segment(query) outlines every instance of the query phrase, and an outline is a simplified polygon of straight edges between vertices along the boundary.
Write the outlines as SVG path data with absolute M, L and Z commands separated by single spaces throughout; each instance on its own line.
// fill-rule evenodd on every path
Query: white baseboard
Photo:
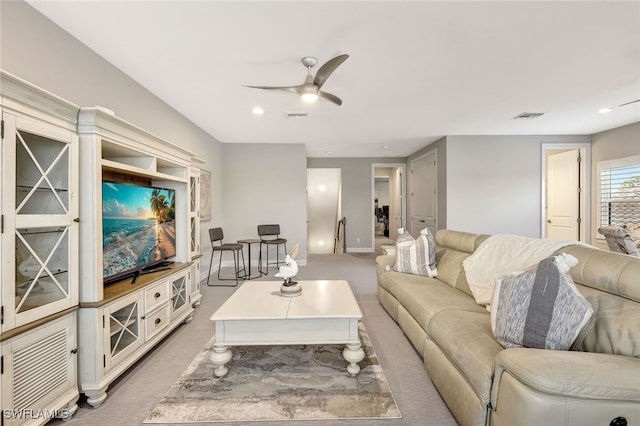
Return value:
M 234 267 L 234 263 L 233 260 L 224 260 L 222 263 L 222 267 Z M 298 266 L 306 266 L 307 262 L 307 260 L 306 259 L 296 260 Z M 251 267 L 256 269 L 258 265 L 258 261 L 252 261 L 251 263 Z M 212 271 L 216 270 L 216 272 L 218 268 L 218 264 L 217 263 L 212 266 Z M 269 266 L 271 267 L 275 267 L 275 265 L 270 264 Z M 282 260 L 279 264 L 283 264 Z M 207 269 L 208 271 L 208 267 L 207 265 Z
M 351 248 L 347 247 L 347 253 L 373 253 L 374 251 L 373 249 L 369 248 L 364 248 L 360 247 L 356 248 Z
M 223 268 L 234 268 L 234 260 L 223 260 L 222 265 Z M 205 269 L 204 265 L 200 267 L 202 272 L 201 275 L 201 279 L 206 279 L 208 271 L 209 266 L 207 264 Z M 217 273 L 218 269 L 218 263 L 215 261 L 211 268 L 211 273 Z M 298 266 L 307 266 L 307 259 L 301 259 L 297 261 Z M 256 260 L 251 262 L 251 266 L 252 270 L 256 270 L 258 266 L 258 261 Z M 272 268 L 275 268 L 275 265 L 268 265 Z

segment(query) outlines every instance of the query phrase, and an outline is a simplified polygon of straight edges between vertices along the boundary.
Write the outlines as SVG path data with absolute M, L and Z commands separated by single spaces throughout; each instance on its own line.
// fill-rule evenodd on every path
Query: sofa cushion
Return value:
M 485 312 L 474 312 L 451 310 L 446 310 L 437 313 L 429 324 L 427 331 L 430 338 L 461 373 L 476 393 L 481 401 L 489 401 L 496 355 L 504 349 L 495 339 L 491 330 L 489 313 Z
M 568 273 L 569 268 L 577 264 L 577 259 L 571 255 L 559 254 L 542 261 L 536 266 L 520 274 L 497 278 L 491 311 L 492 329 L 498 341 L 505 347 L 523 347 L 560 350 L 568 350 L 593 313 L 593 309 L 587 300 L 580 294 Z
M 599 290 L 584 286 L 577 285 L 583 295 L 590 303 L 594 310 L 592 320 L 585 328 L 572 347 L 573 350 L 620 355 L 640 358 L 640 304 L 636 302 Z
M 467 282 L 463 267 L 463 261 L 471 254 L 447 248 L 439 248 L 436 253 L 437 263 L 439 266 L 439 271 L 438 279 L 443 282 L 471 296 L 473 296 Z
M 453 309 L 458 310 L 487 313 L 484 307 L 476 304 L 472 298 L 449 286 L 434 278 L 426 278 L 422 281 L 406 279 L 410 276 L 404 273 L 398 295 L 398 300 L 425 330 L 434 315 L 441 311 Z
M 640 357 L 640 302 L 640 286 L 637 281 L 640 276 L 640 259 L 630 256 L 597 249 L 592 247 L 571 246 L 564 248 L 563 252 L 569 253 L 579 259 L 578 265 L 570 269 L 570 273 L 578 288 L 594 308 L 593 324 L 587 326 L 574 346 L 575 350 Z
M 436 266 L 435 245 L 433 237 L 428 227 L 422 230 L 419 237 L 415 240 L 404 228 L 398 229 L 399 235 L 396 241 L 396 255 L 394 267 L 395 271 L 432 277 L 436 277 L 438 272 Z
M 423 285 L 428 282 L 436 279 L 417 275 L 407 274 L 390 270 L 388 270 L 381 273 L 378 278 L 379 284 L 381 287 L 390 293 L 397 299 L 399 298 L 402 287 L 410 283 L 414 284 Z

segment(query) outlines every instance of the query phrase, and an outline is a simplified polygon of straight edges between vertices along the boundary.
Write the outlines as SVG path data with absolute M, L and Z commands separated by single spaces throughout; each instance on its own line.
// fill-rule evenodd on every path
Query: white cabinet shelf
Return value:
M 117 162 L 103 159 L 102 164 L 103 170 L 114 171 L 112 172 L 121 173 L 133 176 L 149 177 L 158 180 L 167 180 L 179 182 L 187 182 L 187 178 L 183 178 L 175 175 L 161 172 L 155 172 L 145 168 L 129 165 L 123 161 L 127 159 L 121 159 Z

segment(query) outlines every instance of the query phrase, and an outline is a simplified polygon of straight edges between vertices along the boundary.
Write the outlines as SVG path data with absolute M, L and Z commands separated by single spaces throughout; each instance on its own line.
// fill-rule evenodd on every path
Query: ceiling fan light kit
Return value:
M 318 97 L 318 89 L 312 82 L 306 83 L 300 87 L 300 96 L 303 101 L 309 103 L 317 101 Z M 309 80 L 311 76 L 310 75 L 306 78 Z
M 328 78 L 342 62 L 343 63 L 350 55 L 343 54 L 333 58 L 321 66 L 315 76 L 311 76 L 311 70 L 317 63 L 316 57 L 306 56 L 301 59 L 302 64 L 306 67 L 308 72 L 304 83 L 296 86 L 256 86 L 246 85 L 245 87 L 268 90 L 277 90 L 290 92 L 299 95 L 304 102 L 309 103 L 314 102 L 320 97 L 333 103 L 339 106 L 342 104 L 342 100 L 338 97 L 330 93 L 326 92 L 320 90 Z

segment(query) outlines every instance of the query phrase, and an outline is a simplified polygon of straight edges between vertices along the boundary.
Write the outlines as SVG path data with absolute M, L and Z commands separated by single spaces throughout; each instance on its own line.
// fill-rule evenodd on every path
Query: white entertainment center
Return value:
M 200 237 L 200 162 L 195 154 L 119 118 L 112 112 L 101 107 L 81 108 L 0 69 L 0 105 L 2 116 L 2 133 L 0 198 L 2 210 L 0 320 L 0 400 L 4 425 L 40 425 L 55 417 L 68 418 L 76 411 L 79 393 L 84 393 L 90 405 L 97 407 L 106 399 L 108 386 L 128 368 L 179 325 L 190 321 L 201 298 L 199 281 Z M 139 183 L 174 190 L 175 255 L 161 268 L 123 279 L 108 286 L 103 286 L 103 254 L 102 191 L 103 179 L 110 182 Z
M 80 140 L 80 191 L 81 197 L 80 216 L 93 219 L 80 222 L 80 306 L 78 317 L 82 327 L 78 329 L 79 347 L 79 387 L 90 405 L 97 407 L 105 400 L 108 385 L 167 334 L 181 323 L 191 321 L 194 306 L 199 300 L 199 276 L 196 263 L 191 263 L 199 244 L 194 244 L 193 237 L 199 236 L 199 220 L 193 220 L 191 196 L 193 191 L 198 194 L 192 166 L 194 154 L 147 132 L 119 118 L 107 109 L 94 107 L 80 109 L 78 121 L 78 133 Z M 102 180 L 116 180 L 122 182 L 143 182 L 175 191 L 175 211 L 176 253 L 172 265 L 159 271 L 133 278 L 128 278 L 107 287 L 103 287 Z

